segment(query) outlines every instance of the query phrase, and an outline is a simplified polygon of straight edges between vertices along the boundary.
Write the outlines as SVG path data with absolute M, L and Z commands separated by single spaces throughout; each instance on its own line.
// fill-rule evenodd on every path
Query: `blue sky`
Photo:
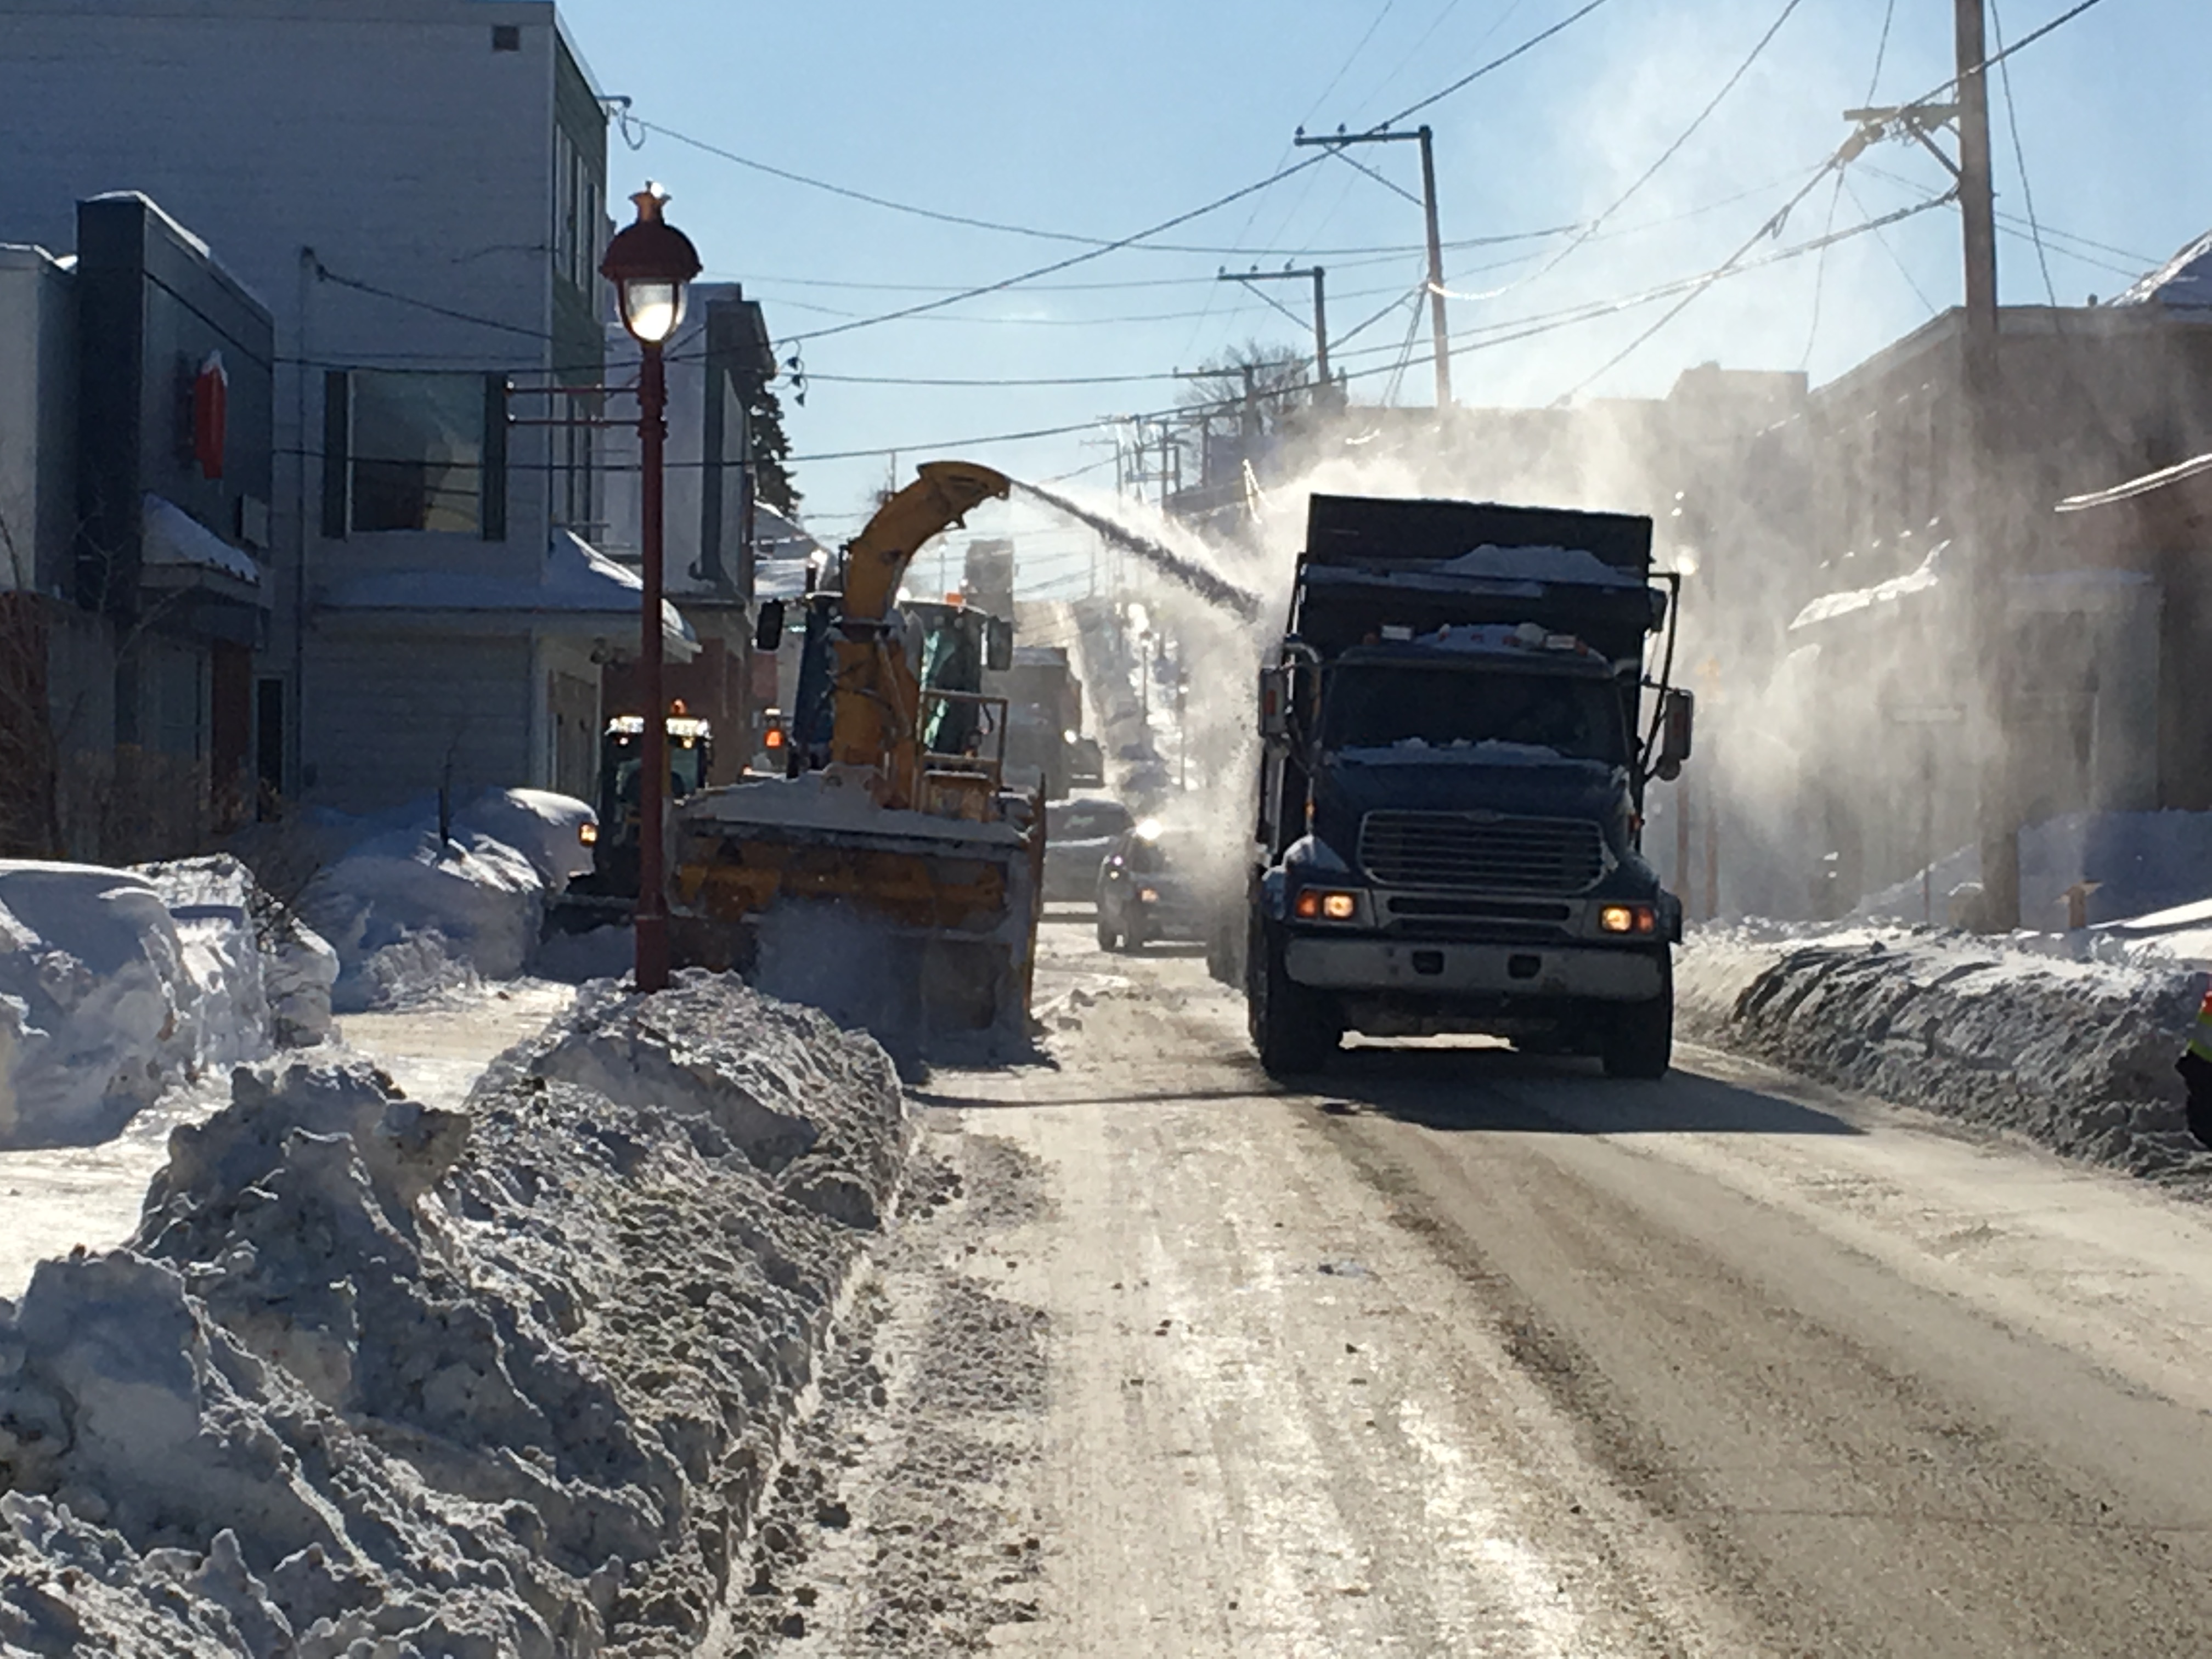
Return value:
M 640 119 L 778 168 L 942 212 L 1092 239 L 1121 238 L 1318 154 L 1290 147 L 1294 127 L 1370 126 L 1576 11 L 1582 0 L 1120 0 L 1115 6 L 1036 3 L 731 5 L 727 0 L 565 0 L 562 10 L 605 91 L 630 95 Z M 714 276 L 740 279 L 811 375 L 805 408 L 787 407 L 799 454 L 899 447 L 899 467 L 947 448 L 1037 478 L 1111 460 L 1097 434 L 953 447 L 951 441 L 1172 406 L 1177 383 L 969 387 L 857 385 L 831 376 L 985 380 L 1169 374 L 1248 339 L 1304 348 L 1309 334 L 1217 270 L 1319 263 L 1328 267 L 1332 334 L 1344 335 L 1418 283 L 1419 207 L 1333 159 L 1161 238 L 1205 251 L 1127 250 L 931 315 L 806 341 L 799 337 L 1081 253 L 1080 244 L 933 222 L 767 175 L 648 131 L 634 153 L 617 137 L 610 157 L 617 196 L 649 175 L 665 183 Z M 1458 247 L 1446 257 L 1451 306 L 1455 336 L 1634 294 L 1716 266 L 1759 229 L 1844 137 L 1844 107 L 1917 98 L 1949 77 L 1950 0 L 1800 0 L 1768 47 L 1698 132 L 1590 238 L 1553 264 L 1566 238 Z M 1420 115 L 1435 127 L 1443 235 L 1449 243 L 1580 223 L 1608 207 L 1676 140 L 1776 21 L 1788 0 L 1608 0 L 1586 19 Z M 2053 232 L 2049 267 L 2060 301 L 2111 295 L 2212 224 L 2203 65 L 2212 63 L 2212 8 L 2200 0 L 2108 0 L 2011 60 L 2011 93 L 2037 216 Z M 1683 368 L 1705 361 L 1833 375 L 1957 300 L 1958 216 L 1942 208 L 1717 286 L 1583 395 L 1661 395 Z M 1580 385 L 1667 308 L 1662 304 L 1454 356 L 1461 402 L 1544 404 Z M 1859 224 L 1941 193 L 1948 180 L 1923 151 L 1891 143 L 1856 163 L 1841 197 L 1825 181 L 1791 214 L 1777 246 Z M 890 462 L 872 457 L 802 463 L 798 476 L 823 533 L 848 535 Z M 1407 334 L 1403 307 L 1337 348 L 1345 368 L 1389 369 Z M 2025 218 L 2028 207 L 2001 82 L 1993 88 L 2001 212 Z M 2033 246 L 2008 234 L 2000 246 L 2005 299 L 2039 303 L 2045 284 Z M 2067 9 L 2073 0 L 1996 0 L 2005 39 L 2017 39 Z M 1411 144 L 1358 152 L 1395 185 L 1419 191 Z M 1079 538 L 1036 546 L 1035 578 L 1079 556 Z M 1428 401 L 1429 368 L 1407 372 L 1398 399 Z M 1358 380 L 1357 396 L 1383 398 L 1388 372 Z M 1304 317 L 1303 287 L 1271 289 Z

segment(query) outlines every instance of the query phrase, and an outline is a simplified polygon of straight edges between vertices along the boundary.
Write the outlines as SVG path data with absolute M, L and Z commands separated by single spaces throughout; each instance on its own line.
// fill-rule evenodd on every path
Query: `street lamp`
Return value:
M 623 325 L 642 350 L 639 385 L 641 492 L 641 528 L 642 596 L 640 687 L 643 720 L 640 793 L 639 891 L 635 916 L 636 989 L 642 994 L 665 989 L 670 965 L 663 826 L 668 764 L 663 690 L 663 497 L 666 390 L 662 349 L 684 319 L 687 285 L 702 269 L 692 242 L 662 216 L 666 193 L 652 183 L 632 197 L 637 218 L 611 239 L 599 272 L 616 286 Z

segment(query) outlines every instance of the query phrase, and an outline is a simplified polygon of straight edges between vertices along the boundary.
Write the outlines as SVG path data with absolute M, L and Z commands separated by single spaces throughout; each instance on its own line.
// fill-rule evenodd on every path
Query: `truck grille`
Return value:
M 1361 823 L 1359 860 L 1375 881 L 1385 886 L 1506 893 L 1579 894 L 1595 884 L 1604 872 L 1605 850 L 1601 831 L 1593 822 L 1457 813 L 1382 811 L 1368 813 Z

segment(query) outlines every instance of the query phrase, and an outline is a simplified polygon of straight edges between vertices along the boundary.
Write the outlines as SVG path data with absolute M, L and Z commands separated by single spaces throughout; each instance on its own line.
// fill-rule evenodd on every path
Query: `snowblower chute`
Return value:
M 896 604 L 902 580 L 920 547 L 985 500 L 1006 495 L 1010 481 L 981 465 L 939 460 L 886 501 L 844 552 L 842 591 L 810 601 L 827 609 L 827 626 L 809 629 L 809 651 L 823 653 L 833 715 L 826 755 L 813 770 L 702 792 L 678 809 L 675 945 L 678 958 L 698 965 L 746 968 L 764 989 L 818 1004 L 884 1032 L 992 1032 L 1023 1037 L 1041 893 L 1042 801 L 1003 789 L 1006 702 L 979 690 L 984 659 L 1011 651 L 1011 636 L 951 605 Z

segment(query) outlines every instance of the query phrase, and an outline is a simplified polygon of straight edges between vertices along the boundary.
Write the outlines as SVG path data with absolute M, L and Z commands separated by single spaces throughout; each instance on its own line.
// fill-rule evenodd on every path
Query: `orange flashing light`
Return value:
M 781 750 L 785 743 L 785 733 L 780 726 L 769 726 L 763 735 L 763 747 L 769 750 Z
M 680 718 L 687 716 L 688 709 L 684 700 L 679 697 L 672 700 L 670 706 L 670 713 L 672 717 Z

